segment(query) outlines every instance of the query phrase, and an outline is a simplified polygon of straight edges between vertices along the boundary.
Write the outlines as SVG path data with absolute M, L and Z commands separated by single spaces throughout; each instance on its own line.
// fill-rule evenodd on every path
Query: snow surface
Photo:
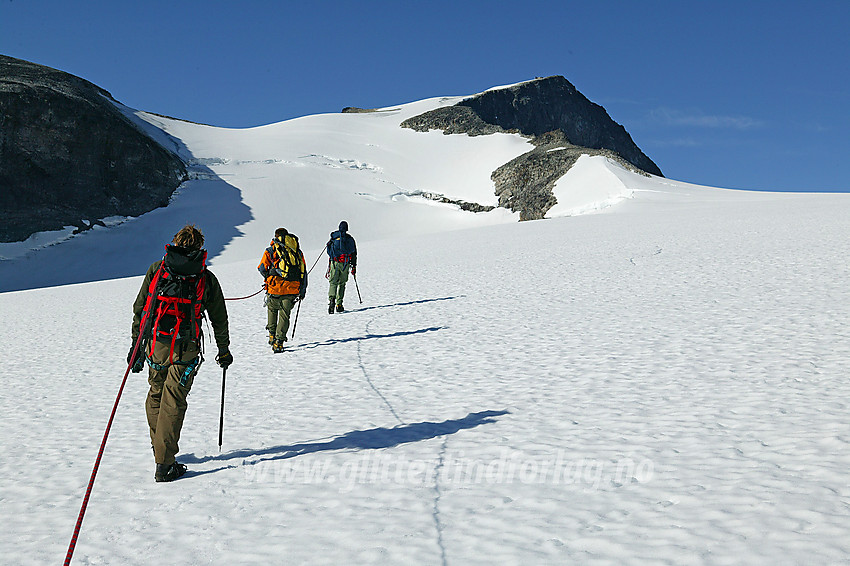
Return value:
M 0 500 L 7 520 L 0 541 L 4 564 L 56 564 L 65 554 L 124 370 L 133 301 L 145 270 L 184 221 L 197 221 L 208 236 L 213 268 L 228 297 L 242 297 L 260 288 L 256 264 L 277 225 L 299 234 L 309 264 L 319 257 L 288 351 L 275 356 L 267 345 L 262 297 L 228 302 L 235 362 L 227 374 L 224 445 L 217 447 L 222 372 L 208 359 L 194 383 L 178 457 L 190 471 L 174 484 L 155 484 L 143 404 L 148 385 L 142 373 L 129 375 L 73 557 L 80 564 L 850 564 L 850 431 L 848 414 L 850 195 L 761 193 L 715 189 L 630 173 L 604 158 L 584 157 L 556 186 L 556 218 L 522 223 L 505 211 L 477 215 L 408 195 L 428 190 L 471 201 L 495 203 L 489 172 L 531 146 L 512 134 L 471 138 L 398 129 L 402 119 L 453 100 L 436 99 L 371 113 L 313 116 L 248 130 L 228 130 L 142 115 L 150 123 L 162 126 L 182 153 L 194 160 L 193 176 L 169 206 L 108 229 L 97 229 L 0 265 L 0 377 L 3 381 Z M 346 314 L 327 316 L 321 247 L 340 219 L 348 220 L 359 247 L 358 288 L 349 283 Z
M 546 214 L 546 218 L 585 214 L 602 210 L 633 196 L 633 191 L 630 187 L 633 181 L 629 178 L 621 179 L 617 174 L 623 168 L 618 164 L 602 156 L 582 155 L 566 174 L 557 181 L 553 189 L 557 202 Z

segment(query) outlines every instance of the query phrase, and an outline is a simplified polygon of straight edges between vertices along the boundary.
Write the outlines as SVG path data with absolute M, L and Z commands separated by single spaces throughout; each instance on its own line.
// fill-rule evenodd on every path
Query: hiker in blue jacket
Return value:
M 339 223 L 339 230 L 330 234 L 330 239 L 326 245 L 326 250 L 329 257 L 329 268 L 326 276 L 329 281 L 329 298 L 328 313 L 332 315 L 335 311 L 339 313 L 344 312 L 343 300 L 345 292 L 345 287 L 350 273 L 356 277 L 357 252 L 355 239 L 348 232 L 348 224 L 345 220 Z

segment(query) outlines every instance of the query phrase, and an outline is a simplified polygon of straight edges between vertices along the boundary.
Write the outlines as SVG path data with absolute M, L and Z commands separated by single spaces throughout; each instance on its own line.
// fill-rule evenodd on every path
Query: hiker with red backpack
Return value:
M 345 311 L 343 303 L 346 284 L 350 273 L 356 276 L 357 253 L 355 240 L 348 232 L 348 224 L 345 220 L 339 223 L 339 230 L 331 233 L 330 238 L 326 245 L 326 250 L 329 257 L 329 267 L 326 276 L 329 281 L 329 297 L 328 313 L 332 315 L 335 311 L 341 313 Z
M 307 283 L 307 269 L 297 236 L 291 234 L 284 228 L 277 228 L 269 247 L 265 250 L 258 269 L 265 281 L 266 294 L 265 301 L 267 308 L 267 323 L 266 328 L 269 334 L 269 342 L 274 353 L 283 353 L 290 322 L 290 315 L 295 302 L 303 299 L 306 293 Z
M 218 352 L 216 362 L 225 370 L 234 360 L 229 348 L 228 318 L 222 289 L 216 277 L 205 267 L 207 252 L 203 248 L 204 236 L 195 225 L 187 225 L 175 235 L 162 260 L 155 262 L 149 267 L 133 306 L 134 316 L 132 330 L 133 346 L 128 354 L 128 361 L 134 373 L 140 372 L 146 360 L 150 368 L 148 380 L 150 386 L 145 405 L 151 441 L 156 463 L 155 480 L 159 482 L 173 481 L 186 473 L 186 466 L 175 459 L 189 394 L 195 376 L 203 360 L 201 322 L 206 313 L 211 323 Z

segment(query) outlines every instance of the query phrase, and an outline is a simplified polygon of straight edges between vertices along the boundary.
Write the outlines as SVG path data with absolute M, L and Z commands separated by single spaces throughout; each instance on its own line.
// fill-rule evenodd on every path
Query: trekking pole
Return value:
M 292 332 L 292 337 L 294 340 L 297 324 L 298 316 L 300 312 L 301 301 L 303 300 L 299 299 L 298 304 L 298 306 L 296 310 L 296 318 L 295 316 Z
M 219 437 L 218 439 L 219 449 L 221 452 L 223 434 L 224 412 L 225 389 L 226 371 L 227 367 L 223 368 L 222 379 L 221 404 L 220 419 Z
M 359 286 L 357 283 L 356 273 L 353 276 L 355 282 L 355 286 L 358 294 L 358 297 L 361 305 L 363 303 L 361 295 L 360 296 Z

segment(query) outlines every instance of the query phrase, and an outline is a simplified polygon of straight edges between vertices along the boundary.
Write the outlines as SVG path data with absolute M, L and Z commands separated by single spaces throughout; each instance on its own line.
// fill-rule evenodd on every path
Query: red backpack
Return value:
M 206 281 L 206 251 L 202 251 L 200 258 L 200 272 L 188 275 L 177 273 L 168 267 L 165 257 L 150 283 L 143 316 L 151 322 L 146 330 L 145 341 L 151 340 L 151 353 L 155 347 L 157 338 L 170 340 L 169 363 L 173 363 L 173 356 L 175 345 L 180 344 L 183 349 L 188 342 L 200 343 L 202 337 L 203 301 Z

